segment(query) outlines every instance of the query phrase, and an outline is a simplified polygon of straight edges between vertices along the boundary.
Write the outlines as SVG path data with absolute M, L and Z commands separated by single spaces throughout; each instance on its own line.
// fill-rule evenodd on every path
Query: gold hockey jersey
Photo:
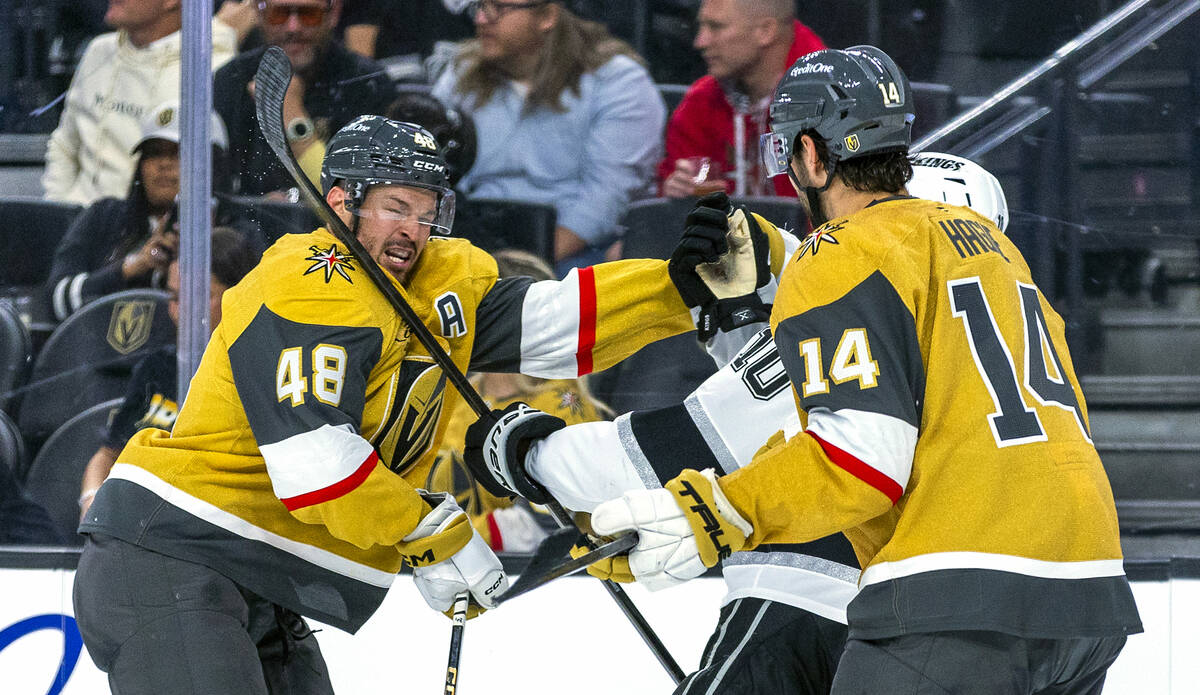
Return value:
M 222 320 L 213 335 L 172 432 L 145 429 L 129 442 L 80 527 L 211 567 L 264 598 L 354 632 L 377 607 L 402 563 L 402 540 L 430 509 L 415 490 L 425 479 L 448 419 L 441 414 L 460 399 L 432 358 L 332 234 L 323 229 L 306 235 L 286 235 L 267 252 L 258 266 L 223 297 Z M 612 365 L 649 342 L 692 329 L 691 316 L 671 284 L 662 261 L 623 261 L 572 271 L 563 281 L 498 280 L 495 260 L 463 239 L 435 238 L 429 241 L 403 294 L 461 371 L 518 371 L 547 378 L 573 377 Z
M 1063 322 L 1039 291 L 1020 252 L 990 221 L 965 208 L 904 197 L 881 200 L 854 215 L 829 222 L 807 238 L 783 274 L 771 320 L 775 340 L 805 421 L 785 429 L 794 435 L 757 455 L 751 465 L 722 478 L 724 493 L 755 527 L 750 544 L 809 541 L 842 530 L 851 541 L 863 569 L 859 593 L 847 609 L 851 637 L 867 639 L 938 630 L 992 630 L 1032 637 L 1128 634 L 1142 629 L 1124 572 L 1112 492 L 1090 437 L 1087 413 L 1066 346 Z

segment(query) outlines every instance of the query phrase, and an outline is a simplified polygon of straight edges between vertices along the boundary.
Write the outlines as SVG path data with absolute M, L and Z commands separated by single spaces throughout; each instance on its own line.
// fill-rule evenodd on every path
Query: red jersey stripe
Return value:
M 352 474 L 341 480 L 324 488 L 291 497 L 281 499 L 286 508 L 290 511 L 310 506 L 338 498 L 350 492 L 363 483 L 379 460 L 377 452 L 372 450 L 371 454 Z
M 503 541 L 499 526 L 496 522 L 493 513 L 489 513 L 486 517 L 487 524 L 491 538 L 490 545 L 493 551 L 503 551 Z
M 853 456 L 849 453 L 824 440 L 811 431 L 805 432 L 815 439 L 832 462 L 857 478 L 886 495 L 894 505 L 903 494 L 903 489 L 896 481 Z
M 589 266 L 578 270 L 579 294 L 579 322 L 578 345 L 576 356 L 577 360 L 578 375 L 582 376 L 591 373 L 593 369 L 593 350 L 596 339 L 596 317 L 597 313 L 595 276 L 593 267 Z

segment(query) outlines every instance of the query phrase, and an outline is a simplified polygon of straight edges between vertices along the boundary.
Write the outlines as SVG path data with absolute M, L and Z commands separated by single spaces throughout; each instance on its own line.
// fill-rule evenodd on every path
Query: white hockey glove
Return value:
M 685 221 L 685 230 L 668 264 L 668 272 L 683 300 L 690 307 L 699 307 L 697 326 L 699 339 L 705 343 L 720 329 L 728 330 L 769 319 L 770 309 L 758 296 L 757 289 L 770 283 L 769 242 L 755 220 L 741 208 L 734 209 L 725 193 L 718 192 L 702 197 Z
M 749 522 L 736 511 L 719 487 L 713 469 L 702 471 L 685 470 L 662 489 L 632 491 L 598 506 L 591 515 L 592 529 L 598 534 L 613 536 L 635 530 L 639 535 L 639 542 L 629 554 L 629 568 L 634 578 L 652 591 L 676 585 L 697 576 L 734 552 L 741 550 L 753 529 Z
M 518 401 L 501 410 L 492 411 L 496 418 L 494 423 L 482 418 L 473 423 L 466 432 L 463 458 L 472 475 L 490 493 L 499 497 L 518 495 L 536 504 L 544 504 L 552 500 L 548 492 L 527 474 L 524 459 L 532 442 L 567 426 L 563 420 Z
M 421 491 L 422 495 L 434 508 L 403 541 L 414 544 L 424 539 L 432 539 L 450 533 L 461 533 L 457 527 L 462 524 L 471 531 L 469 540 L 445 560 L 423 565 L 422 558 L 410 554 L 405 558 L 413 567 L 414 582 L 429 606 L 438 611 L 445 613 L 452 609 L 455 596 L 465 590 L 469 590 L 474 602 L 485 609 L 494 607 L 496 598 L 508 588 L 508 579 L 499 560 L 488 546 L 486 542 L 471 526 L 464 512 L 450 495 L 445 493 L 430 493 Z

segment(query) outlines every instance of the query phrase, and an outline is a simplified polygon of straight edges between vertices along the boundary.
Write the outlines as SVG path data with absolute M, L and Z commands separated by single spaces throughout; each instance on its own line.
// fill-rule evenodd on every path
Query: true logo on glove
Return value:
M 721 542 L 720 538 L 724 533 L 721 527 L 720 521 L 704 501 L 702 497 L 688 481 L 680 480 L 681 489 L 678 495 L 692 498 L 697 502 L 688 509 L 696 514 L 704 521 L 704 529 L 707 533 L 710 541 L 717 552 L 718 560 L 725 560 L 732 552 L 729 546 Z

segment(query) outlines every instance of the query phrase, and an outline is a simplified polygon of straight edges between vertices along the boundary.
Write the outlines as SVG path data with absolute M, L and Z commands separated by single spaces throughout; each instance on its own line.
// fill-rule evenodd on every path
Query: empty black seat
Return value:
M 15 307 L 6 301 L 0 301 L 0 409 L 11 413 L 19 397 L 16 391 L 25 384 L 28 376 L 32 357 L 32 342 L 29 332 L 19 316 Z
M 684 84 L 667 84 L 657 84 L 656 86 L 665 103 L 668 116 L 673 112 L 682 100 L 689 86 Z
M 48 278 L 54 251 L 74 219 L 83 210 L 80 205 L 47 201 L 36 198 L 22 197 L 0 198 L 0 254 L 9 261 L 0 265 L 0 286 L 42 286 Z
M 491 253 L 508 247 L 533 253 L 550 263 L 554 263 L 554 237 L 557 218 L 556 210 L 552 205 L 503 199 L 469 198 L 459 201 L 456 209 L 453 235 L 468 239 L 477 246 Z
M 154 350 L 172 349 L 177 329 L 167 313 L 167 294 L 158 290 L 136 289 L 108 295 L 85 305 L 55 329 L 35 359 L 29 383 L 19 406 L 17 420 L 23 434 L 31 444 L 43 441 L 69 418 L 95 404 L 122 396 L 133 366 L 145 355 Z
M 83 537 L 76 533 L 80 513 L 78 505 L 82 476 L 89 460 L 104 440 L 106 428 L 112 413 L 120 406 L 122 399 L 118 398 L 92 406 L 70 419 L 55 431 L 38 453 L 30 467 L 25 482 L 26 493 L 47 511 L 63 538 L 73 545 L 82 545 Z
M 292 203 L 251 196 L 227 196 L 223 201 L 234 216 L 239 229 L 256 231 L 256 243 L 262 248 L 267 248 L 282 236 L 289 233 L 308 233 L 320 226 L 319 218 L 308 207 L 300 203 Z
M 0 464 L 10 469 L 15 477 L 19 478 L 24 472 L 26 467 L 24 442 L 16 425 L 8 415 L 0 410 Z

